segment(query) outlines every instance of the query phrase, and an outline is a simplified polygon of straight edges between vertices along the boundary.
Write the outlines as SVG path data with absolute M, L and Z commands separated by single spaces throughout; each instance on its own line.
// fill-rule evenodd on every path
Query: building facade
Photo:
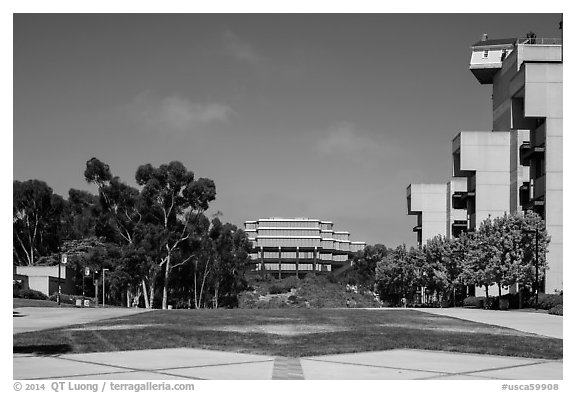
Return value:
M 350 232 L 340 231 L 334 231 L 334 222 L 307 218 L 287 218 L 272 217 L 245 222 L 245 230 L 253 246 L 251 258 L 254 263 L 254 271 L 263 274 L 270 274 L 279 278 L 289 275 L 301 276 L 308 274 L 335 272 L 350 266 L 350 258 L 355 252 L 360 251 L 366 246 L 365 242 L 350 241 Z
M 462 131 L 452 140 L 453 179 L 448 185 L 446 211 L 448 215 L 445 228 L 442 232 L 438 223 L 424 220 L 428 210 L 439 209 L 439 202 L 429 193 L 424 193 L 429 200 L 419 213 L 419 244 L 438 234 L 449 237 L 454 235 L 454 222 L 461 230 L 474 231 L 484 219 L 532 209 L 543 217 L 551 240 L 546 257 L 549 268 L 545 273 L 544 292 L 552 292 L 563 289 L 563 220 L 563 168 L 562 164 L 563 128 L 562 96 L 563 84 L 562 41 L 558 39 L 534 38 L 489 40 L 485 35 L 482 40 L 472 46 L 470 69 L 480 84 L 493 84 L 493 122 L 491 131 Z M 414 184 L 409 189 L 408 214 L 414 214 Z M 464 211 L 466 223 L 464 228 L 462 217 Z M 440 188 L 437 184 L 438 196 Z

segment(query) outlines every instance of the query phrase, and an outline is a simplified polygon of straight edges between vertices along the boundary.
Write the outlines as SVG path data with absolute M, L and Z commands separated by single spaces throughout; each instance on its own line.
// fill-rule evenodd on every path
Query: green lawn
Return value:
M 75 307 L 72 305 L 63 303 L 59 306 L 56 301 L 44 300 L 33 299 L 17 298 L 13 298 L 13 308 L 30 307 Z
M 562 340 L 542 337 L 509 329 L 409 310 L 311 309 L 235 309 L 231 310 L 157 310 L 145 313 L 83 325 L 14 335 L 13 339 L 14 353 L 32 352 L 41 353 L 88 352 L 187 347 L 293 357 L 405 348 L 452 351 L 498 355 L 553 359 L 562 359 Z

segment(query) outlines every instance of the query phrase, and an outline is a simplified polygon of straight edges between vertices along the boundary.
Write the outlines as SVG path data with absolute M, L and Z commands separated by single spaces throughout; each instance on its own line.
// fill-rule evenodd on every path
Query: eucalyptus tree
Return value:
M 187 170 L 183 164 L 177 161 L 155 167 L 150 164 L 140 166 L 136 173 L 136 181 L 142 188 L 141 194 L 146 212 L 145 219 L 148 225 L 155 227 L 158 235 L 157 241 L 160 245 L 158 265 L 164 272 L 162 298 L 162 309 L 167 308 L 170 274 L 173 269 L 189 261 L 194 255 L 183 255 L 181 251 L 185 246 L 186 241 L 191 238 L 194 227 L 209 205 L 215 198 L 216 194 L 215 184 L 212 180 L 205 178 L 194 179 L 194 173 Z
M 52 189 L 45 182 L 38 180 L 28 180 L 23 182 L 13 181 L 13 251 L 14 263 L 20 265 L 35 265 L 39 257 L 49 255 L 58 251 L 60 229 L 62 225 L 62 215 L 66 202 L 61 196 L 54 194 Z

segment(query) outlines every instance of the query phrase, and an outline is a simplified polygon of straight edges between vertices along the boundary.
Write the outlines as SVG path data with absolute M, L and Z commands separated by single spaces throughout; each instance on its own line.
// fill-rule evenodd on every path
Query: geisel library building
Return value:
M 334 231 L 334 222 L 305 218 L 280 218 L 274 217 L 245 222 L 245 230 L 253 246 L 251 258 L 254 262 L 254 271 L 263 275 L 270 274 L 279 278 L 294 275 L 301 277 L 307 274 L 312 274 L 333 272 L 337 273 L 346 269 L 350 266 L 350 257 L 356 252 L 362 250 L 366 246 L 366 242 L 354 242 L 350 240 L 350 233 L 343 231 Z
M 462 131 L 452 139 L 452 177 L 446 184 L 412 184 L 407 188 L 408 214 L 417 215 L 418 221 L 414 228 L 420 245 L 436 235 L 456 237 L 463 231 L 473 231 L 486 219 L 532 209 L 543 217 L 551 242 L 546 257 L 550 269 L 545 272 L 544 291 L 548 293 L 563 289 L 563 164 L 563 117 L 562 104 L 563 78 L 562 43 L 560 39 L 535 38 L 488 40 L 486 34 L 482 40 L 473 45 L 470 69 L 480 84 L 492 84 L 493 118 L 492 131 Z

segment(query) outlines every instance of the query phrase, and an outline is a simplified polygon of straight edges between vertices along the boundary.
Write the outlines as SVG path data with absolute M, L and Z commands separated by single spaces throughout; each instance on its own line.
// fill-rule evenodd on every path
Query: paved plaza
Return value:
M 14 379 L 29 380 L 37 379 L 128 380 L 214 379 L 219 380 L 299 380 L 469 380 L 561 380 L 563 361 L 482 355 L 448 352 L 404 349 L 295 358 L 279 357 L 187 348 L 164 349 L 41 356 L 29 354 L 13 354 Z M 562 338 L 562 318 L 545 314 L 524 312 L 491 312 L 483 310 L 451 309 L 435 309 L 428 312 L 472 320 L 485 317 L 483 322 L 512 328 L 533 333 L 539 327 L 541 335 Z M 131 314 L 140 310 L 119 309 L 101 310 L 100 314 L 94 309 L 40 309 L 15 309 L 14 311 L 29 317 L 14 317 L 14 333 L 36 330 L 57 324 L 55 318 L 48 318 L 48 322 L 41 323 L 33 320 L 47 318 L 52 312 L 59 316 L 59 326 L 74 324 Z

